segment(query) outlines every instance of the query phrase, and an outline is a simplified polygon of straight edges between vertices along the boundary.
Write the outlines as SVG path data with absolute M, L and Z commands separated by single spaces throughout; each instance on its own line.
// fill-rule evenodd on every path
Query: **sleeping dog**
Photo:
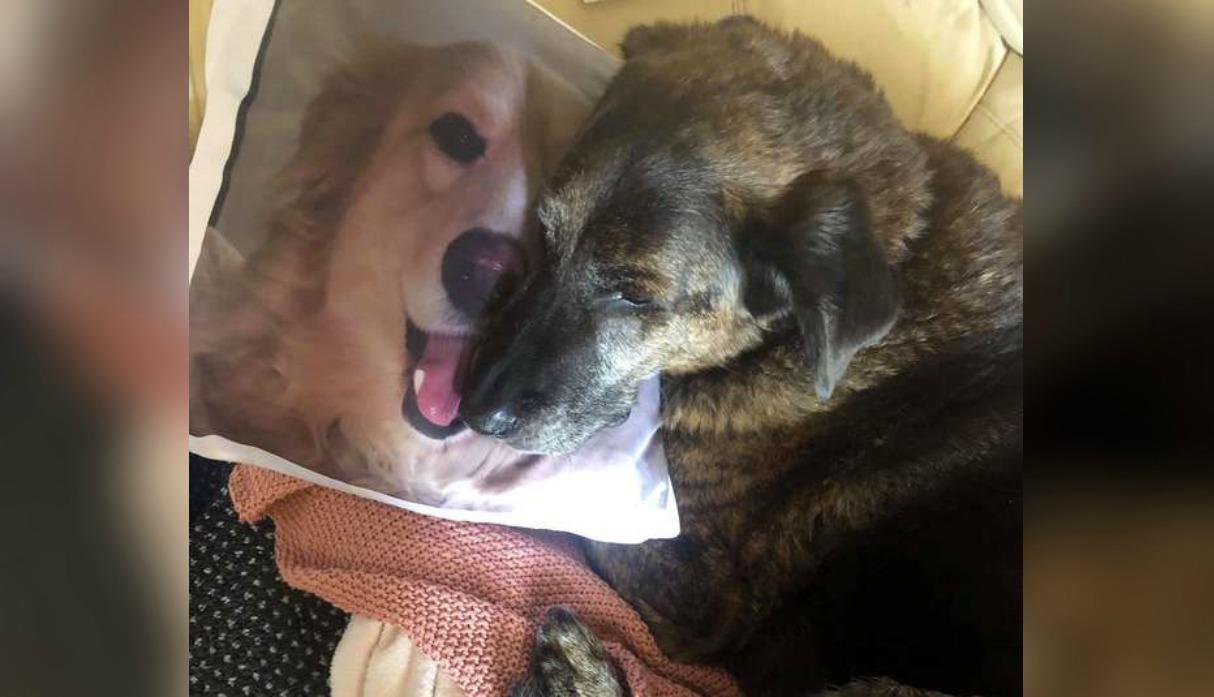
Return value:
M 632 30 L 622 45 L 626 61 L 537 203 L 545 262 L 518 293 L 505 300 L 470 372 L 460 413 L 472 428 L 526 450 L 564 452 L 626 416 L 640 381 L 660 371 L 666 447 L 684 526 L 680 538 L 635 546 L 587 545 L 593 565 L 642 614 L 664 651 L 678 659 L 716 662 L 731 669 L 751 694 L 804 694 L 853 681 L 845 694 L 921 694 L 888 681 L 954 693 L 1018 694 L 1020 677 L 1020 521 L 1022 290 L 1021 204 L 1002 195 L 995 177 L 958 148 L 902 128 L 868 75 L 804 36 L 777 32 L 741 16 L 710 25 L 657 25 Z M 519 693 L 610 696 L 624 691 L 592 631 L 558 611 L 542 626 L 534 669 Z
M 467 43 L 436 47 L 386 45 L 370 48 L 330 77 L 304 114 L 297 150 L 282 175 L 290 201 L 274 214 L 266 241 L 246 262 L 212 230 L 191 289 L 191 358 L 192 432 L 219 434 L 263 448 L 327 475 L 426 502 L 436 502 L 441 485 L 412 470 L 411 463 L 469 433 L 457 418 L 458 384 L 478 317 L 487 299 L 521 274 L 527 255 L 521 235 L 531 198 L 590 106 L 570 90 L 550 89 L 550 76 L 514 53 L 485 44 Z M 448 480 L 467 473 L 441 473 Z

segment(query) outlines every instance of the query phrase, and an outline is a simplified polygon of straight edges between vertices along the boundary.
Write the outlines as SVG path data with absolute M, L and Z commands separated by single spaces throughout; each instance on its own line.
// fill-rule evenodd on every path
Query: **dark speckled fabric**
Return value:
M 272 523 L 247 525 L 237 520 L 225 485 L 229 467 L 213 464 L 220 483 L 212 497 L 192 513 L 190 540 L 189 694 L 222 697 L 328 695 L 329 665 L 337 643 L 348 621 L 347 615 L 321 599 L 284 585 L 274 563 L 274 533 Z

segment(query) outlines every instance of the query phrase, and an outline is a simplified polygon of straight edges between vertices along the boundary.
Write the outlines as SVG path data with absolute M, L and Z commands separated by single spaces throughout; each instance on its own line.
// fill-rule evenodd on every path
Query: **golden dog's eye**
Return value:
M 484 156 L 486 149 L 486 142 L 467 118 L 457 113 L 448 112 L 433 121 L 429 127 L 430 134 L 436 145 L 446 156 L 463 165 L 470 164 Z

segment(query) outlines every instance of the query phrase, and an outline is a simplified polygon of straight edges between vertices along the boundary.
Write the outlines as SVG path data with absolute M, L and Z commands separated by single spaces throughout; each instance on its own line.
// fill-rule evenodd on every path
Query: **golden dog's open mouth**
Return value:
M 459 388 L 473 344 L 473 337 L 429 334 L 407 320 L 406 348 L 413 366 L 402 405 L 402 412 L 409 424 L 425 436 L 439 440 L 449 438 L 467 427 L 458 418 L 460 399 Z
M 425 331 L 406 317 L 406 349 L 412 366 L 401 411 L 413 427 L 425 436 L 442 440 L 459 432 L 466 427 L 459 419 L 460 389 L 472 351 L 475 337 L 467 334 Z M 443 289 L 453 309 L 471 323 L 476 323 L 489 301 L 512 292 L 525 272 L 526 263 L 519 243 L 513 238 L 481 228 L 473 228 L 463 233 L 448 246 L 443 256 L 441 273 Z

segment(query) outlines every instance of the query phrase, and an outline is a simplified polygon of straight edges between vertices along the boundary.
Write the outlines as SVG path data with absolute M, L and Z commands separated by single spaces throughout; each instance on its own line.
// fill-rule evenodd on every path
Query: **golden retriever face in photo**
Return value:
M 209 239 L 192 292 L 194 405 L 209 422 L 207 429 L 269 450 L 327 474 L 400 492 L 414 476 L 410 464 L 420 452 L 433 452 L 466 431 L 458 419 L 459 385 L 481 310 L 496 293 L 508 292 L 530 263 L 522 236 L 530 198 L 588 108 L 581 98 L 538 87 L 546 75 L 517 55 L 483 44 L 458 44 L 436 48 L 404 46 L 380 49 L 330 78 L 303 118 L 298 150 L 283 175 L 293 200 L 276 215 L 267 241 L 236 274 L 221 271 L 222 239 Z M 239 281 L 225 289 L 224 277 Z

